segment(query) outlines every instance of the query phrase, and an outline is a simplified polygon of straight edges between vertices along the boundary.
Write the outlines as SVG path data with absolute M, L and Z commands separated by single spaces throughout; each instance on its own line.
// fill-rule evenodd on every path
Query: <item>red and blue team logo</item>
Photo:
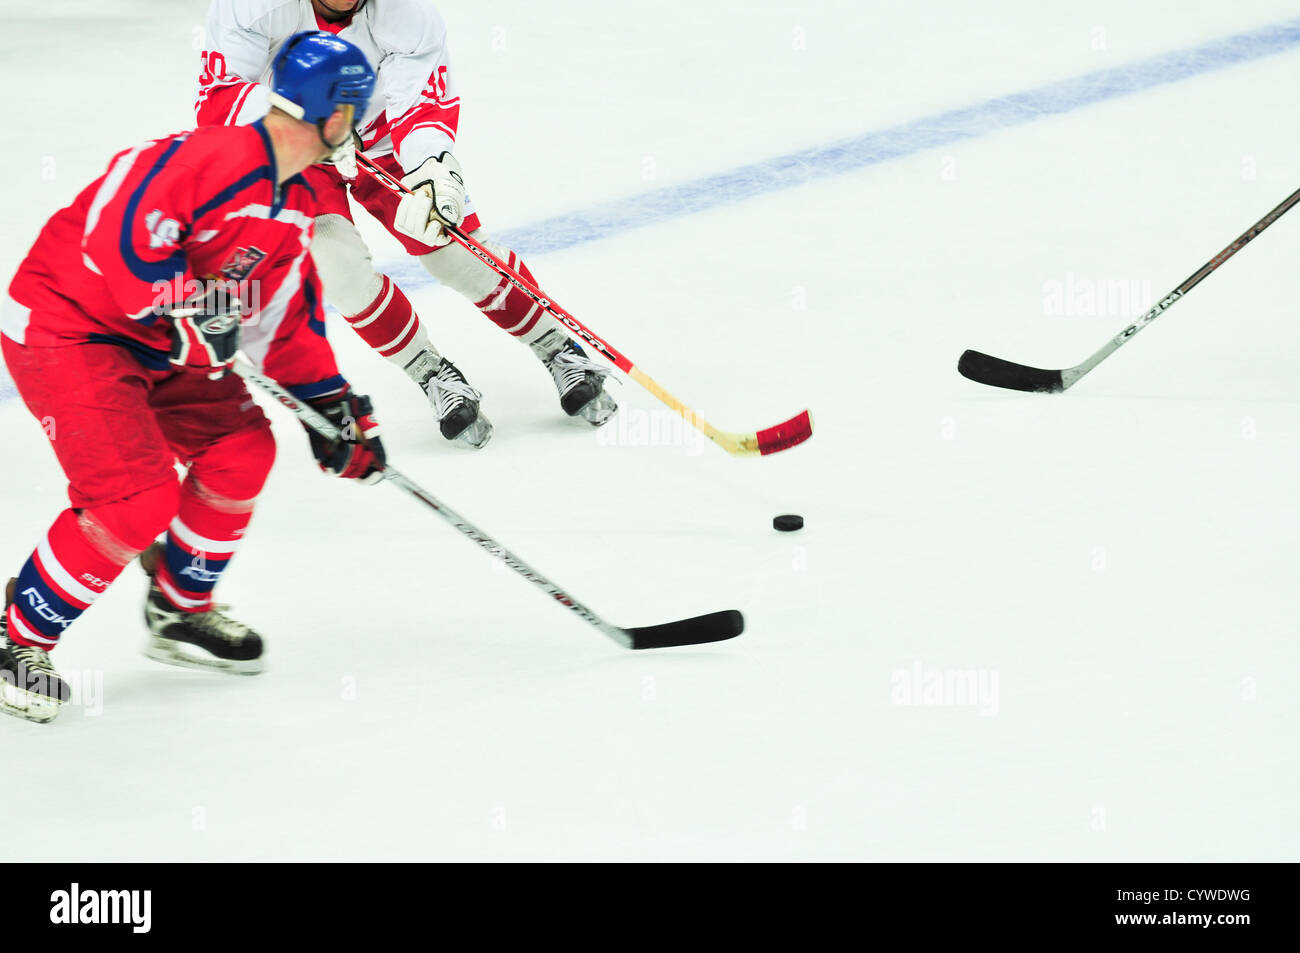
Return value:
M 222 275 L 234 281 L 243 281 L 266 256 L 265 252 L 253 246 L 237 248 L 230 259 L 221 268 Z

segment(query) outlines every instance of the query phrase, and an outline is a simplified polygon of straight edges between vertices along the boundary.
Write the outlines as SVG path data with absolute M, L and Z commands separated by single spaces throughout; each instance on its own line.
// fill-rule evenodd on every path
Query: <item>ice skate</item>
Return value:
M 183 667 L 248 675 L 257 674 L 264 670 L 263 658 L 264 646 L 262 637 L 248 626 L 229 617 L 225 612 L 228 606 L 215 604 L 212 609 L 201 612 L 186 612 L 173 605 L 159 587 L 151 582 L 145 605 L 145 621 L 151 633 L 143 654 L 154 660 Z M 141 556 L 141 562 L 150 577 L 162 556 L 162 544 L 156 543 Z
M 49 722 L 56 717 L 62 704 L 70 699 L 70 690 L 51 663 L 48 652 L 43 649 L 20 645 L 8 639 L 8 625 L 5 613 L 0 612 L 0 710 L 24 719 L 40 723 Z
M 618 406 L 612 395 L 604 390 L 604 380 L 610 372 L 610 368 L 589 359 L 582 348 L 558 330 L 551 330 L 530 347 L 550 372 L 560 398 L 561 406 L 567 415 L 581 418 L 594 427 L 602 426 L 616 413 Z
M 481 394 L 469 385 L 461 372 L 448 360 L 427 347 L 418 353 L 405 367 L 405 371 L 425 392 L 437 416 L 441 433 L 446 439 L 461 442 L 474 449 L 482 448 L 490 439 L 493 429 L 492 424 L 480 411 Z

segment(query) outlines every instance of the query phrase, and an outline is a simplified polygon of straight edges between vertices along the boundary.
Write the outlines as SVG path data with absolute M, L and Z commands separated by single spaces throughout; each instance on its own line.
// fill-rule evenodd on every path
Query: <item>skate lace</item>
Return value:
M 453 365 L 444 360 L 436 374 L 429 379 L 429 395 L 440 420 L 465 401 L 476 402 L 480 400 L 482 395 L 465 381 Z
M 190 624 L 207 634 L 214 635 L 231 644 L 240 644 L 251 631 L 250 627 L 227 616 L 221 611 L 229 608 L 228 604 L 218 604 L 206 612 L 191 614 L 188 620 Z
M 55 674 L 54 669 L 45 650 L 9 642 L 10 653 L 29 670 L 49 674 Z
M 562 397 L 584 380 L 589 373 L 597 375 L 602 380 L 611 372 L 608 366 L 596 363 L 578 351 L 564 348 L 555 355 L 548 364 L 549 369 Z

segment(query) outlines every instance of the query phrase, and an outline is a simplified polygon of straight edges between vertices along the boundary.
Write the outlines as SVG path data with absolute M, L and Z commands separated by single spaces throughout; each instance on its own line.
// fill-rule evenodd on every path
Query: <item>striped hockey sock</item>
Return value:
M 77 512 L 69 509 L 62 512 L 20 571 L 14 590 L 14 601 L 7 609 L 8 635 L 15 643 L 49 650 L 57 644 L 64 631 L 106 590 L 134 554 L 127 552 L 106 553 L 90 541 L 80 527 Z
M 405 367 L 415 355 L 428 346 L 428 338 L 409 300 L 399 287 L 387 275 L 381 275 L 378 293 L 368 306 L 355 315 L 345 315 L 345 320 L 371 348 L 400 367 Z
M 212 592 L 234 554 L 252 515 L 255 501 L 236 501 L 223 498 L 209 492 L 192 479 L 184 483 L 179 512 L 169 526 L 165 539 L 163 557 L 153 579 L 171 604 L 185 612 L 202 612 L 210 610 L 213 604 Z
M 553 321 L 540 319 L 546 314 L 528 295 L 518 289 L 507 279 L 503 277 L 489 294 L 475 303 L 476 307 L 498 327 L 527 344 L 531 344 L 553 326 Z M 506 254 L 506 263 L 529 281 L 536 284 L 535 279 L 527 266 L 511 249 Z

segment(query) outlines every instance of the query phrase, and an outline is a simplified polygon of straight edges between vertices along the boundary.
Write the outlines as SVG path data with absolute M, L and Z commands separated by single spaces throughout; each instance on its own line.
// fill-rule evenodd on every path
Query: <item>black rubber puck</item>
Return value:
M 802 516 L 793 514 L 785 514 L 774 517 L 773 522 L 773 527 L 779 531 L 786 532 L 791 532 L 803 528 L 804 524 L 804 520 Z

